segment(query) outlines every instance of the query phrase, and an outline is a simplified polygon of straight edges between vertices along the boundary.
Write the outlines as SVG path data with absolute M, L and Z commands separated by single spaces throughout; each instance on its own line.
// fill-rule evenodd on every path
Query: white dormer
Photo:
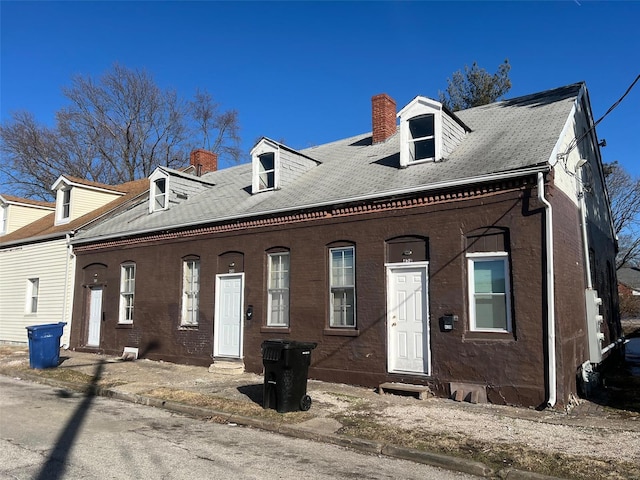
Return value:
M 169 176 L 160 166 L 150 175 L 150 178 L 149 212 L 152 213 L 158 211 L 166 210 L 168 208 Z
M 53 185 L 52 188 L 56 195 L 55 218 L 55 225 L 62 225 L 74 220 L 92 211 L 105 205 L 111 201 L 123 195 L 123 192 L 114 187 L 71 177 L 65 177 L 64 175 L 59 177 Z
M 266 138 L 262 138 L 251 151 L 252 163 L 252 193 L 279 189 L 280 185 L 280 148 L 278 144 Z
M 0 195 L 0 235 L 8 234 L 48 215 L 55 210 L 53 203 L 21 198 L 7 195 Z
M 433 161 L 442 160 L 442 103 L 425 97 L 418 96 L 397 114 L 400 120 L 400 167 L 406 167 L 412 164 Z

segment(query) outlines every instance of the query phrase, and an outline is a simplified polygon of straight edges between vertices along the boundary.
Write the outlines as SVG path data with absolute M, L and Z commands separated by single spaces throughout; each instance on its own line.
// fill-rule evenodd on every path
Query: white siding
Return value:
M 62 322 L 68 322 L 63 331 L 61 345 L 68 345 L 71 323 L 71 306 L 75 265 L 75 257 L 69 257 L 65 239 L 0 250 L 0 341 L 26 343 L 28 342 L 26 326 Z M 31 278 L 39 278 L 39 296 L 37 314 L 26 313 L 27 282 Z
M 6 233 L 10 233 L 31 223 L 53 212 L 53 209 L 45 209 L 20 205 L 9 204 L 7 210 L 7 229 Z
M 70 221 L 74 220 L 90 212 L 103 206 L 119 197 L 121 195 L 86 189 L 81 188 L 83 187 L 73 186 L 71 193 L 71 200 Z
M 466 134 L 465 130 L 460 124 L 451 118 L 444 110 L 442 113 L 442 156 L 445 158 L 452 153 L 456 146 L 458 146 L 462 141 Z
M 317 163 L 300 155 L 297 155 L 285 149 L 280 149 L 280 186 L 284 187 L 293 182 L 306 172 L 317 165 Z

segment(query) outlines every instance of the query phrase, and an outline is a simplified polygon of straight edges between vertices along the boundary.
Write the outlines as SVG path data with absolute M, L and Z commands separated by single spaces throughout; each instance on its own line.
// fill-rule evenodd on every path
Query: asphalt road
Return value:
M 86 396 L 10 378 L 0 376 L 0 479 L 72 480 L 79 479 L 271 479 L 398 479 L 443 480 L 480 478 L 442 470 L 430 466 L 379 456 L 362 454 L 346 449 L 238 426 L 218 424 L 177 415 L 163 410 L 100 397 Z

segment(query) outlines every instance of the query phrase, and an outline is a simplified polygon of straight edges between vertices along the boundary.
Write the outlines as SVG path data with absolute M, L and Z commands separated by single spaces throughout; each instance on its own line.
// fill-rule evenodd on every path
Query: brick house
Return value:
M 263 137 L 251 150 L 252 163 L 221 170 L 210 168 L 190 173 L 160 167 L 151 175 L 148 196 L 101 223 L 78 232 L 73 241 L 77 262 L 71 347 L 120 355 L 126 347 L 144 358 L 203 365 L 235 361 L 251 372 L 262 372 L 261 342 L 275 338 L 317 342 L 309 372 L 311 378 L 373 387 L 387 381 L 428 386 L 437 394 L 465 396 L 469 391 L 492 402 L 532 406 L 565 405 L 576 392 L 580 370 L 600 363 L 616 350 L 620 336 L 614 263 L 615 245 L 598 143 L 585 84 L 580 83 L 453 113 L 434 100 L 419 96 L 397 112 L 395 101 L 385 94 L 372 97 L 372 132 L 300 150 Z M 213 167 L 216 160 L 202 154 Z

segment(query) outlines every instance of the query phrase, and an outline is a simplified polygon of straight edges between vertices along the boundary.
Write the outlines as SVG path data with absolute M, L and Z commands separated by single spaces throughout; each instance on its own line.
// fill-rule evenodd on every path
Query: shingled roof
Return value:
M 416 164 L 403 169 L 399 167 L 400 138 L 399 131 L 383 142 L 373 144 L 371 132 L 296 151 L 318 163 L 281 189 L 251 194 L 252 165 L 246 164 L 205 174 L 202 178 L 213 185 L 164 211 L 148 214 L 148 205 L 138 205 L 76 235 L 76 243 L 82 243 L 115 237 L 150 233 L 158 230 L 175 229 L 308 209 L 325 205 L 333 205 L 392 196 L 404 193 L 435 190 L 447 187 L 480 183 L 498 175 L 523 175 L 548 168 L 558 141 L 583 84 L 576 84 L 457 112 L 457 117 L 471 130 L 449 156 L 441 161 Z
M 149 181 L 145 179 L 129 182 L 114 187 L 106 186 L 112 190 L 126 194 L 119 197 L 103 206 L 67 223 L 60 225 L 55 225 L 55 211 L 9 234 L 0 237 L 0 248 L 41 240 L 60 237 L 64 237 L 67 233 L 72 232 L 95 221 L 106 214 L 114 211 L 125 203 L 139 195 L 148 191 Z M 64 177 L 72 178 L 74 182 L 103 188 L 102 184 L 91 182 L 83 181 L 74 177 Z

